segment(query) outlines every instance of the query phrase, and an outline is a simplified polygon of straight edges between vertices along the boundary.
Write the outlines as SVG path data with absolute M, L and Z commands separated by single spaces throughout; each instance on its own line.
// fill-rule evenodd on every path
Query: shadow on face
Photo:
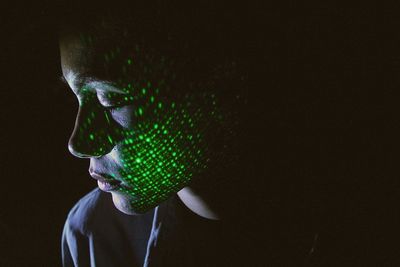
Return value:
M 184 58 L 172 56 L 156 49 L 151 42 L 137 41 L 133 38 L 119 39 L 107 38 L 107 32 L 96 33 L 83 31 L 76 27 L 61 35 L 60 43 L 62 71 L 67 82 L 79 101 L 79 108 L 74 130 L 70 139 L 69 148 L 72 154 L 78 157 L 90 159 L 90 174 L 99 181 L 99 188 L 112 193 L 115 206 L 127 214 L 142 213 L 157 205 L 190 183 L 193 179 L 202 180 L 211 187 L 239 157 L 234 149 L 239 121 L 240 107 L 244 105 L 245 99 L 243 87 L 238 90 L 231 86 L 234 81 L 239 81 L 235 60 L 203 64 L 204 58 L 193 56 Z

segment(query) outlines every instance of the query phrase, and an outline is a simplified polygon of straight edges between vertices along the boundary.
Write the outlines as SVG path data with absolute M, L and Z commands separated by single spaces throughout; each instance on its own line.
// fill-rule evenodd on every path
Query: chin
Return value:
M 130 197 L 120 194 L 112 192 L 112 199 L 115 206 L 118 210 L 128 215 L 140 215 L 145 213 L 147 211 L 140 211 L 136 209 L 131 205 L 131 201 Z

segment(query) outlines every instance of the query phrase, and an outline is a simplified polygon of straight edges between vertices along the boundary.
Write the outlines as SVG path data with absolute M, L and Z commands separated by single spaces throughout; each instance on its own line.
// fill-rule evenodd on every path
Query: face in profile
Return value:
M 142 42 L 130 42 L 123 45 L 111 42 L 100 46 L 95 36 L 76 34 L 65 34 L 60 40 L 62 72 L 66 80 L 79 102 L 79 108 L 73 132 L 69 142 L 69 150 L 77 157 L 90 159 L 89 171 L 92 177 L 97 179 L 99 188 L 112 194 L 113 202 L 118 209 L 127 214 L 143 213 L 159 204 L 194 180 L 207 180 L 211 188 L 213 180 L 221 178 L 221 170 L 234 161 L 235 156 L 231 148 L 235 141 L 237 106 L 243 97 L 239 94 L 230 92 L 230 97 L 222 92 L 223 80 L 234 71 L 234 63 L 205 70 L 200 68 L 191 69 L 195 64 L 187 58 L 180 60 L 156 50 Z M 218 73 L 223 73 L 224 77 L 219 77 Z M 198 69 L 204 72 L 199 74 Z

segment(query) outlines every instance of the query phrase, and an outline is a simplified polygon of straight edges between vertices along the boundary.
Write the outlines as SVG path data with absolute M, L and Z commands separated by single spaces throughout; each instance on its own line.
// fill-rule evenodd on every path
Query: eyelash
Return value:
M 103 106 L 105 109 L 111 113 L 118 110 L 120 108 L 124 106 L 126 106 L 126 104 L 120 104 L 122 105 L 108 106 Z
M 97 97 L 99 102 L 105 109 L 110 110 L 116 109 L 120 107 L 124 106 L 128 103 L 126 103 L 123 101 L 117 101 L 117 104 L 111 105 L 104 105 L 104 103 L 111 102 L 111 103 L 114 101 L 109 101 L 107 98 L 107 97 L 97 94 Z

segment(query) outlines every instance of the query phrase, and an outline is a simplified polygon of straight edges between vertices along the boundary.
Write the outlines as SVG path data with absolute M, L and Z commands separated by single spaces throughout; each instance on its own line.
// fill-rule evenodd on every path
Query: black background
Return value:
M 290 80 L 288 86 L 302 88 L 287 102 L 305 110 L 312 102 L 313 123 L 320 123 L 324 142 L 320 149 L 325 158 L 320 160 L 313 173 L 330 178 L 321 182 L 323 189 L 320 193 L 325 202 L 326 214 L 321 247 L 329 261 L 321 266 L 385 266 L 387 262 L 395 263 L 398 245 L 392 242 L 397 240 L 399 189 L 399 152 L 398 148 L 399 128 L 398 98 L 400 61 L 398 28 L 400 24 L 396 10 L 392 7 L 368 6 L 364 3 L 359 5 L 342 7 L 323 4 L 311 6 L 288 5 L 282 12 L 291 44 L 286 52 L 290 71 L 296 79 Z M 67 143 L 78 105 L 73 95 L 62 82 L 55 22 L 57 16 L 56 5 L 36 4 L 1 7 L 1 17 L 0 144 L 1 150 L 0 157 L 0 266 L 60 266 L 60 238 L 63 224 L 68 211 L 77 200 L 96 185 L 88 175 L 88 161 L 72 158 L 67 149 Z
M 61 81 L 61 72 L 57 38 L 54 25 L 54 7 L 37 3 L 29 5 L 11 6 L 1 10 L 1 99 L 2 103 L 1 122 L 1 144 L 2 150 L 0 164 L 2 186 L 0 216 L 0 245 L 1 249 L 0 266 L 60 266 L 60 240 L 62 228 L 68 211 L 78 199 L 96 185 L 88 174 L 88 161 L 75 159 L 68 151 L 67 146 L 68 139 L 73 127 L 75 114 L 78 104 L 73 94 Z

